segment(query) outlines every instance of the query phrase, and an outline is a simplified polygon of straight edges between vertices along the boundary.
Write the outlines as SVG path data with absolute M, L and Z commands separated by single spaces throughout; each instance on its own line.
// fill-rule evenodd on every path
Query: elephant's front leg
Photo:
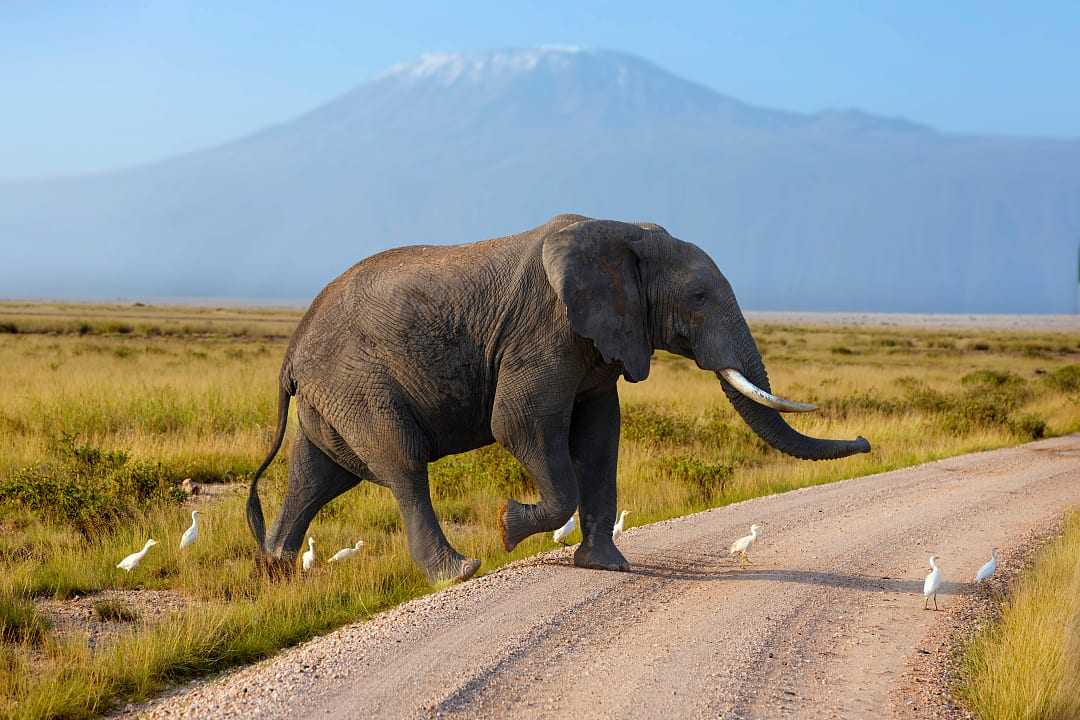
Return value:
M 620 426 L 620 410 L 617 391 L 613 388 L 601 394 L 582 399 L 575 405 L 570 435 L 570 451 L 579 481 L 581 499 L 580 514 L 583 540 L 574 557 L 577 566 L 598 569 L 624 571 L 629 570 L 629 564 L 613 542 L 612 535 L 616 514 L 616 481 Z
M 540 502 L 526 505 L 510 498 L 504 507 L 500 521 L 504 548 L 509 551 L 526 538 L 536 533 L 555 530 L 564 525 L 577 509 L 579 498 L 578 485 L 570 455 L 566 420 L 561 418 L 533 418 L 523 420 L 511 430 L 502 429 L 495 436 L 528 470 L 540 495 Z

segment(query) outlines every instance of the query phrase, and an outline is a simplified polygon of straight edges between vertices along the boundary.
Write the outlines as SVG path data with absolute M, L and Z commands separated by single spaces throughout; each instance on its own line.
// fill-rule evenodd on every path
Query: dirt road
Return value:
M 909 469 L 777 495 L 632 530 L 619 543 L 635 570 L 629 574 L 586 571 L 571 567 L 569 550 L 551 553 L 405 605 L 366 623 L 351 626 L 266 661 L 140 709 L 148 717 L 325 717 L 329 718 L 466 717 L 562 718 L 639 717 L 878 717 L 896 713 L 893 696 L 907 661 L 941 614 L 923 610 L 921 588 L 929 553 L 940 554 L 945 583 L 938 602 L 948 607 L 989 555 L 990 547 L 1013 548 L 1032 529 L 1049 523 L 1070 505 L 1080 505 L 1080 435 L 954 458 Z M 764 525 L 764 539 L 753 551 L 754 566 L 740 571 L 725 550 L 753 521 Z

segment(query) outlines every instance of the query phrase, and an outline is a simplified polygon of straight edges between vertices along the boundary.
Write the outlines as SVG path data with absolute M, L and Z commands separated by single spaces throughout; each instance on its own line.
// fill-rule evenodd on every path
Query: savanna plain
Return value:
M 364 538 L 360 557 L 287 579 L 266 579 L 253 561 L 254 545 L 244 518 L 245 481 L 263 458 L 271 439 L 280 359 L 301 310 L 287 309 L 8 303 L 0 303 L 0 362 L 7 392 L 0 394 L 0 715 L 19 718 L 94 717 L 116 705 L 145 698 L 171 684 L 250 661 L 432 590 L 410 561 L 398 511 L 388 491 L 366 483 L 329 504 L 310 527 L 321 559 Z M 772 319 L 751 324 L 778 394 L 820 404 L 818 413 L 792 418 L 797 428 L 812 435 L 849 438 L 862 433 L 875 445 L 872 453 L 825 463 L 798 462 L 764 446 L 734 414 L 714 376 L 675 356 L 657 353 L 649 381 L 620 387 L 623 409 L 619 505 L 630 510 L 629 527 L 754 497 L 1080 430 L 1080 332 L 784 324 Z M 552 547 L 550 536 L 534 537 L 509 554 L 499 544 L 497 513 L 505 498 L 535 499 L 528 475 L 507 453 L 493 446 L 433 463 L 430 482 L 437 511 L 454 546 L 483 562 L 481 573 Z M 264 504 L 272 515 L 286 487 L 287 445 L 262 485 Z M 114 566 L 151 536 L 160 542 L 131 574 Z M 182 553 L 177 546 L 195 508 L 203 522 L 198 543 Z M 973 651 L 985 668 L 1002 646 L 1004 629 Z M 203 489 L 194 497 L 181 490 L 187 477 Z

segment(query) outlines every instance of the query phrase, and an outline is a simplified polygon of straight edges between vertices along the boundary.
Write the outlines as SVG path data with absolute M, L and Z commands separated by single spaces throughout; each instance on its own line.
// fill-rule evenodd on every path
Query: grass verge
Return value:
M 1080 718 L 1080 511 L 1073 511 L 1067 519 L 1063 535 L 1038 553 L 1032 566 L 1016 581 L 997 621 L 979 633 L 966 650 L 960 696 L 970 709 L 982 720 L 1063 720 Z

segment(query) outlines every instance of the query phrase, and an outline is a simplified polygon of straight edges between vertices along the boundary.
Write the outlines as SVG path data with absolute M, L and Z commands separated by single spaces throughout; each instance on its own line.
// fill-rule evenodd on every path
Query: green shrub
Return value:
M 1071 364 L 1056 369 L 1045 378 L 1049 384 L 1056 389 L 1069 393 L 1080 392 L 1080 364 Z
M 54 518 L 72 525 L 88 536 L 96 528 L 126 517 L 130 517 L 149 503 L 158 501 L 179 502 L 186 498 L 176 479 L 167 477 L 159 464 L 130 461 L 126 453 L 114 450 L 105 450 L 86 444 L 79 444 L 76 437 L 65 434 L 58 445 L 58 462 L 21 468 L 0 482 L 0 502 L 15 505 L 44 517 Z
M 16 323 L 12 321 L 4 321 L 0 323 L 0 334 L 16 334 L 20 331 Z
M 967 374 L 961 378 L 961 384 L 968 386 L 1014 387 L 1026 385 L 1026 381 L 1021 377 L 1009 371 L 983 369 Z
M 26 642 L 35 643 L 41 641 L 51 626 L 47 619 L 37 612 L 29 598 L 6 596 L 0 596 L 0 641 L 8 643 L 19 643 Z
M 900 348 L 914 348 L 914 342 L 909 339 L 902 339 L 887 337 L 885 338 L 879 338 L 873 343 L 879 347 Z
M 655 461 L 656 472 L 660 475 L 680 483 L 689 489 L 696 500 L 703 503 L 707 503 L 715 498 L 722 497 L 727 483 L 733 475 L 733 469 L 730 465 L 707 463 L 696 457 L 688 455 L 671 455 L 662 457 Z
M 1012 422 L 1011 426 L 1014 433 L 1024 438 L 1039 439 L 1045 437 L 1047 426 L 1047 422 L 1037 415 L 1033 414 L 1026 414 Z
M 856 354 L 855 351 L 845 346 L 834 346 L 830 348 L 831 353 L 838 355 L 852 355 Z
M 946 394 L 929 387 L 914 378 L 901 378 L 896 381 L 904 390 L 904 400 L 911 408 L 928 413 L 942 413 L 953 409 L 954 404 L 951 398 Z
M 622 411 L 622 436 L 629 440 L 646 443 L 671 443 L 684 444 L 692 441 L 696 433 L 694 423 L 685 417 L 669 415 L 643 404 L 627 404 Z
M 823 408 L 829 415 L 839 419 L 871 413 L 888 416 L 902 413 L 905 409 L 903 404 L 870 391 L 858 391 L 851 394 L 828 399 L 821 404 Z

